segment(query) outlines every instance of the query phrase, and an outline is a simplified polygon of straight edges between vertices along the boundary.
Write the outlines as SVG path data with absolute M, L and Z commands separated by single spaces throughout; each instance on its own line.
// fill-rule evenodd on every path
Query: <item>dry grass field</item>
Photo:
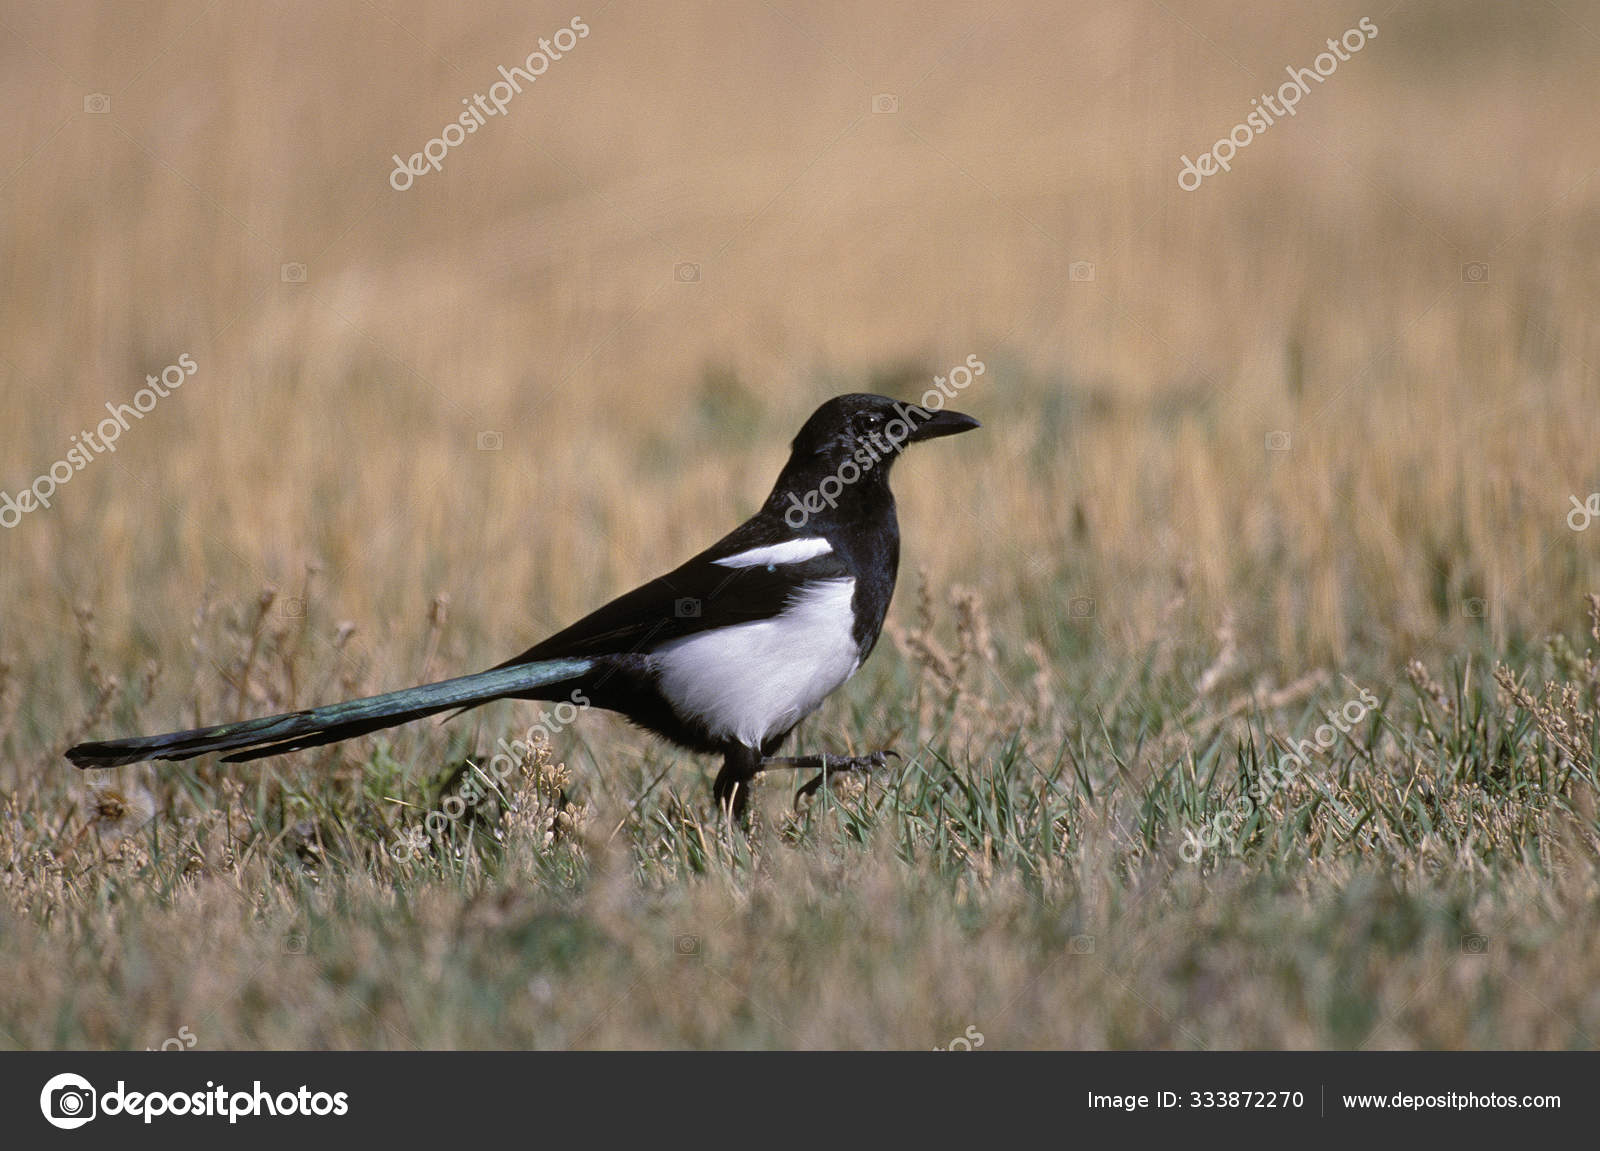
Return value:
M 1600 1041 L 1599 667 L 1600 524 L 1583 531 L 1600 465 L 1600 4 L 1401 0 L 1381 8 L 1194 2 L 968 4 L 546 3 L 0 4 L 0 938 L 0 1047 L 148 1048 L 186 1029 L 201 1048 L 939 1047 L 975 1029 L 987 1047 L 1592 1048 Z M 70 743 L 265 713 L 482 669 L 698 550 L 757 508 L 806 413 L 840 390 L 915 396 L 971 354 L 988 366 L 960 400 L 984 430 L 912 453 L 895 474 L 904 542 L 900 590 L 879 652 L 798 734 L 808 750 L 900 748 L 899 768 L 794 808 L 790 783 L 764 780 L 748 830 L 719 825 L 708 796 L 713 769 L 595 711 L 564 724 L 508 793 L 459 798 L 481 758 L 541 715 L 509 704 L 259 764 L 146 766 L 84 776 L 61 758 Z M 1179 172 L 1365 16 L 1378 31 L 1192 192 Z M 390 173 L 575 16 L 588 33 L 400 192 Z M 169 391 L 101 453 L 82 442 L 165 368 Z M 1269 770 L 1307 738 L 1304 768 L 1283 779 Z M 28 489 L 50 505 L 6 511 Z

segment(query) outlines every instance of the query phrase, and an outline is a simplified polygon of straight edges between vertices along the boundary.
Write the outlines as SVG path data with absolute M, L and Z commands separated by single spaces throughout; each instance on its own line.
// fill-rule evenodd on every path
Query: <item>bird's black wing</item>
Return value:
M 761 522 L 753 520 L 676 569 L 617 598 L 500 666 L 505 667 L 532 661 L 560 658 L 649 652 L 674 639 L 712 629 L 771 618 L 781 612 L 797 589 L 816 580 L 849 577 L 852 573 L 838 555 L 831 551 L 802 562 L 730 567 L 715 561 L 789 538 L 793 534 L 764 530 Z

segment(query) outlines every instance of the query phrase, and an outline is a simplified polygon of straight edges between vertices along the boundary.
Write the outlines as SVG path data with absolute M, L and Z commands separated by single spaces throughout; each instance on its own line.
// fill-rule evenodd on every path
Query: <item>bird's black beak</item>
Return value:
M 979 421 L 969 415 L 951 410 L 942 410 L 930 414 L 928 418 L 917 422 L 906 442 L 918 442 L 966 432 L 980 427 Z

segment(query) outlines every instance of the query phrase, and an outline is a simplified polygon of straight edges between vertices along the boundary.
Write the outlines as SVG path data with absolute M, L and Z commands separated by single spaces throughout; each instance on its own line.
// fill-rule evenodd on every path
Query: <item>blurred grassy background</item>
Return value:
M 0 294 L 0 489 L 16 493 L 161 367 L 192 354 L 196 375 L 0 541 L 0 784 L 40 803 L 65 794 L 60 750 L 81 736 L 173 727 L 450 675 L 492 663 L 698 549 L 755 509 L 805 414 L 830 393 L 868 388 L 910 397 L 971 353 L 990 367 L 961 401 L 986 430 L 910 458 L 897 472 L 907 570 L 892 620 L 907 627 L 911 568 L 926 567 L 936 602 L 962 584 L 987 603 L 1000 695 L 1031 693 L 1042 661 L 1054 735 L 1077 730 L 1141 668 L 1166 679 L 1170 713 L 1205 705 L 1209 690 L 1270 691 L 1308 674 L 1392 686 L 1409 661 L 1528 652 L 1551 630 L 1579 636 L 1581 593 L 1600 587 L 1600 533 L 1568 529 L 1569 498 L 1600 489 L 1600 182 L 1600 6 L 1410 1 L 1366 12 L 1333 5 L 641 5 L 578 9 L 591 34 L 413 187 L 397 194 L 388 173 L 576 11 L 544 3 L 375 1 L 358 5 L 62 4 L 0 6 Z M 1380 35 L 1195 193 L 1178 188 L 1179 155 L 1196 156 L 1364 14 Z M 884 646 L 863 678 L 807 728 L 815 740 L 880 742 L 879 694 L 910 682 L 905 650 Z M 622 763 L 675 761 L 607 717 L 584 716 L 577 778 L 627 807 Z M 1342 1042 L 1344 1031 L 1292 1026 L 1240 1034 L 1261 1041 Z M 716 1029 L 650 1032 L 644 1042 L 695 1041 Z M 1166 1039 L 1110 1027 L 1097 1041 Z M 399 746 L 441 744 L 426 725 Z

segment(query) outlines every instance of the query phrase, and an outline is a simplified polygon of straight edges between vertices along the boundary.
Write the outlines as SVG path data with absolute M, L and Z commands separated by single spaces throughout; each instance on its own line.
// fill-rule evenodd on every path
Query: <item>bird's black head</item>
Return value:
M 886 496 L 889 468 L 907 444 L 959 433 L 981 426 L 975 418 L 947 409 L 937 409 L 873 394 L 854 393 L 837 396 L 821 405 L 804 424 L 792 443 L 792 454 L 768 502 L 788 510 L 797 503 L 813 515 L 827 515 L 840 505 Z
M 960 433 L 980 426 L 976 419 L 955 411 L 927 407 L 874 394 L 852 393 L 835 397 L 821 405 L 805 423 L 791 445 L 795 457 L 810 456 L 837 463 L 853 459 L 860 465 L 876 456 L 888 463 L 909 443 Z M 861 451 L 866 459 L 855 455 Z

